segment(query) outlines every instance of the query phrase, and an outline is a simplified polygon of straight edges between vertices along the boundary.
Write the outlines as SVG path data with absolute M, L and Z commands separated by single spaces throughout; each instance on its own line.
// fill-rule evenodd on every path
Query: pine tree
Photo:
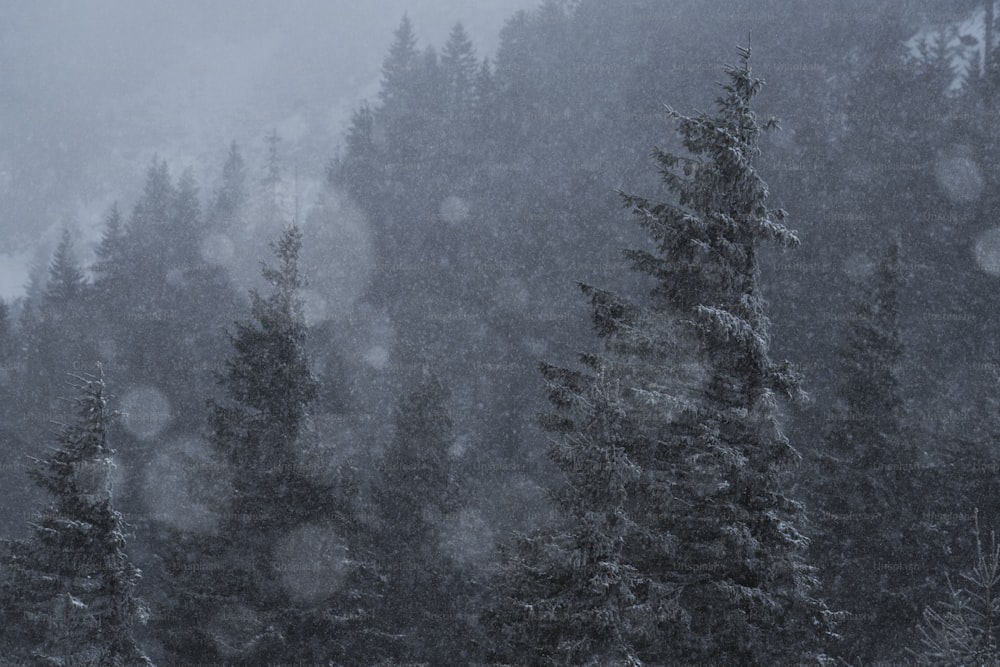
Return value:
M 900 245 L 896 241 L 886 250 L 870 283 L 857 300 L 845 342 L 839 354 L 842 379 L 837 395 L 843 405 L 845 419 L 835 427 L 835 438 L 847 439 L 841 445 L 851 449 L 863 464 L 871 466 L 892 463 L 912 463 L 917 452 L 902 448 L 897 441 L 901 434 L 902 404 L 898 374 L 903 348 L 900 340 L 899 325 Z
M 52 405 L 61 385 L 55 378 L 68 369 L 78 369 L 94 360 L 88 326 L 89 316 L 89 287 L 73 251 L 72 236 L 65 228 L 50 263 L 44 287 L 27 305 L 22 314 L 22 329 L 25 333 L 25 376 L 20 399 L 35 405 Z
M 933 561 L 929 552 L 933 539 L 922 519 L 926 509 L 920 482 L 919 453 L 911 437 L 904 433 L 899 369 L 903 350 L 899 333 L 900 248 L 897 241 L 888 247 L 873 277 L 857 300 L 844 343 L 840 351 L 841 381 L 837 394 L 841 407 L 832 415 L 812 483 L 811 497 L 817 532 L 811 549 L 824 583 L 823 592 L 831 604 L 855 617 L 836 651 L 852 661 L 870 662 L 892 658 L 899 647 L 887 645 L 885 638 L 892 635 L 905 644 L 919 620 L 927 595 L 925 577 L 913 568 Z
M 285 474 L 287 466 L 295 457 L 293 445 L 306 418 L 308 406 L 316 397 L 317 383 L 310 370 L 304 347 L 306 335 L 302 301 L 298 294 L 303 284 L 298 268 L 298 256 L 301 246 L 301 232 L 293 226 L 274 247 L 279 263 L 278 268 L 264 267 L 263 275 L 274 291 L 267 299 L 255 291 L 251 292 L 253 320 L 249 323 L 240 323 L 231 339 L 235 355 L 227 364 L 224 386 L 233 402 L 231 408 L 213 404 L 212 421 L 221 446 L 234 448 L 226 454 L 234 463 L 249 462 L 261 466 L 247 472 L 251 475 Z M 253 436 L 251 441 L 226 439 L 237 433 L 237 429 L 244 429 Z M 261 479 L 247 480 L 247 493 L 256 497 Z M 277 439 L 274 443 L 257 440 L 270 431 Z
M 230 145 L 229 151 L 222 172 L 222 183 L 215 196 L 212 206 L 212 213 L 213 223 L 225 226 L 234 223 L 233 217 L 240 211 L 247 201 L 245 164 L 237 143 L 233 141 Z
M 140 324 L 161 320 L 169 289 L 167 274 L 176 263 L 172 222 L 178 210 L 178 191 L 173 182 L 166 162 L 155 158 L 147 173 L 143 194 L 134 206 L 121 247 L 121 280 L 114 288 L 122 303 L 113 305 L 127 307 L 133 319 Z M 141 338 L 141 332 L 124 328 L 122 335 L 127 338 Z M 146 360 L 134 359 L 132 365 L 143 366 Z M 134 344 L 123 344 L 127 348 L 136 348 Z
M 5 373 L 10 371 L 8 364 L 12 361 L 16 348 L 16 341 L 11 319 L 10 307 L 6 301 L 0 298 L 0 366 L 2 366 Z
M 281 178 L 279 151 L 278 149 L 281 139 L 275 127 L 264 140 L 267 146 L 267 164 L 265 176 L 262 179 L 262 184 L 269 188 L 275 188 L 280 184 Z
M 150 245 L 155 245 L 162 238 L 171 218 L 177 194 L 176 189 L 172 181 L 167 163 L 154 157 L 152 164 L 148 170 L 143 194 L 134 209 L 129 224 L 130 230 L 136 232 L 139 239 Z
M 168 558 L 167 568 L 175 580 L 177 599 L 160 630 L 162 641 L 177 661 L 222 661 L 226 664 L 263 664 L 270 662 L 342 663 L 362 654 L 376 658 L 392 645 L 371 618 L 370 596 L 377 578 L 357 519 L 350 510 L 350 498 L 357 492 L 346 474 L 336 485 L 302 465 L 300 453 L 309 436 L 309 412 L 318 392 L 305 349 L 306 329 L 299 291 L 303 284 L 297 265 L 302 233 L 292 226 L 273 247 L 279 261 L 277 267 L 264 266 L 263 274 L 273 291 L 266 297 L 252 290 L 251 321 L 239 324 L 230 339 L 234 352 L 221 379 L 228 401 L 210 403 L 211 445 L 234 474 L 227 505 L 222 512 L 217 536 L 178 534 L 174 540 L 179 546 Z M 283 562 L 289 545 L 321 550 L 315 558 L 335 560 L 328 565 L 341 574 L 336 586 L 324 579 L 324 569 L 302 573 Z M 302 592 L 313 578 L 318 590 Z
M 1000 625 L 1000 547 L 992 533 L 989 551 L 984 551 L 980 535 L 977 511 L 975 518 L 976 561 L 970 573 L 963 575 L 967 586 L 957 588 L 950 583 L 948 600 L 925 609 L 920 631 L 923 646 L 921 650 L 908 649 L 908 653 L 916 658 L 919 665 L 950 667 L 973 665 L 980 667 L 997 667 L 1000 663 L 1000 643 L 997 636 Z
M 122 278 L 122 252 L 125 235 L 125 228 L 117 202 L 113 204 L 105 220 L 105 225 L 101 240 L 96 250 L 96 261 L 92 268 L 95 278 L 95 285 L 102 285 L 106 282 Z
M 383 107 L 394 109 L 407 102 L 404 92 L 408 85 L 412 71 L 417 62 L 418 54 L 413 27 L 408 15 L 404 14 L 399 25 L 394 33 L 394 40 L 389 53 L 383 63 L 381 85 L 379 97 Z
M 267 162 L 264 176 L 261 180 L 263 199 L 260 215 L 268 222 L 286 221 L 285 208 L 281 190 L 282 180 L 281 161 L 279 153 L 279 146 L 282 140 L 275 128 L 264 138 L 267 146 Z
M 439 379 L 424 368 L 424 374 L 416 388 L 404 397 L 397 411 L 395 436 L 384 457 L 374 502 L 379 516 L 381 550 L 388 581 L 383 614 L 390 626 L 406 637 L 401 660 L 438 664 L 452 662 L 471 663 L 469 638 L 471 630 L 460 618 L 469 591 L 458 568 L 442 550 L 442 526 L 454 520 L 453 513 L 458 507 L 455 483 L 452 474 L 449 450 L 453 443 L 452 422 L 446 406 L 449 394 Z
M 470 113 L 474 99 L 474 88 L 477 72 L 477 60 L 473 45 L 461 23 L 456 23 L 452 29 L 441 56 L 441 66 L 446 88 L 446 108 L 452 117 L 464 118 Z
M 397 547 L 407 544 L 428 542 L 428 534 L 435 529 L 430 516 L 441 517 L 453 509 L 454 493 L 454 481 L 451 477 L 448 451 L 453 443 L 452 422 L 445 404 L 449 394 L 438 378 L 431 375 L 423 379 L 417 388 L 405 396 L 397 412 L 395 437 L 384 458 L 378 501 L 386 539 L 397 542 Z
M 64 229 L 50 265 L 49 278 L 45 288 L 45 299 L 47 303 L 60 305 L 71 304 L 82 298 L 86 281 L 73 252 L 72 237 L 68 229 Z
M 112 415 L 107 411 L 102 374 L 95 377 L 76 377 L 79 396 L 75 401 L 78 418 L 75 424 L 65 426 L 59 437 L 59 446 L 32 471 L 35 482 L 53 496 L 52 502 L 33 523 L 34 535 L 26 540 L 12 543 L 4 564 L 2 652 L 6 664 L 120 666 L 152 665 L 134 640 L 134 631 L 146 613 L 134 593 L 140 574 L 126 555 L 125 526 L 121 514 L 114 509 L 111 482 L 112 451 L 106 437 Z
M 687 117 L 672 111 L 690 158 L 654 151 L 666 187 L 677 195 L 677 203 L 654 203 L 640 197 L 622 195 L 656 244 L 656 252 L 627 251 L 634 268 L 655 280 L 649 305 L 643 306 L 586 285 L 596 330 L 606 342 L 605 355 L 583 355 L 584 371 L 542 366 L 556 413 L 542 422 L 559 436 L 549 453 L 567 480 L 554 496 L 565 525 L 518 539 L 504 554 L 495 608 L 486 616 L 498 645 L 497 658 L 518 664 L 553 665 L 786 664 L 818 655 L 832 616 L 813 595 L 815 576 L 804 560 L 803 508 L 784 494 L 780 474 L 799 458 L 781 431 L 776 408 L 776 397 L 797 395 L 797 377 L 787 365 L 773 363 L 768 354 L 768 323 L 758 281 L 760 246 L 765 240 L 792 247 L 798 240 L 784 225 L 785 211 L 767 208 L 767 187 L 753 167 L 762 129 L 750 105 L 763 83 L 751 75 L 749 49 L 740 49 L 741 66 L 729 68 L 716 114 Z
M 372 136 L 380 150 L 390 155 L 394 172 L 407 168 L 414 168 L 421 157 L 418 147 L 421 135 L 426 134 L 424 127 L 426 111 L 419 100 L 421 61 L 411 21 L 405 14 L 394 34 L 394 40 L 383 63 L 379 105 L 373 110 Z
M 372 201 L 379 186 L 377 166 L 378 153 L 374 137 L 375 125 L 375 113 L 366 103 L 353 112 L 346 139 L 347 154 L 351 157 L 349 162 L 339 160 L 331 163 L 327 172 L 328 182 L 332 184 L 345 184 L 364 201 Z
M 175 254 L 182 264 L 194 257 L 202 230 L 200 226 L 201 215 L 198 185 L 189 168 L 182 173 L 177 185 L 177 194 L 171 221 L 171 231 L 174 244 L 170 251 Z
M 492 139 L 488 134 L 495 119 L 495 109 L 497 92 L 494 74 L 488 57 L 482 61 L 476 75 L 474 87 L 474 95 L 473 112 L 479 131 L 480 136 L 487 136 Z
M 197 415 L 201 402 L 197 390 L 210 382 L 206 366 L 215 359 L 217 332 L 229 318 L 234 295 L 223 267 L 208 262 L 203 253 L 207 222 L 201 210 L 198 184 L 188 171 L 174 185 L 167 164 L 156 159 L 147 174 L 144 192 L 137 202 L 125 228 L 112 211 L 95 269 L 95 308 L 103 311 L 101 339 L 107 341 L 126 371 L 121 380 L 126 384 L 153 385 L 166 396 L 172 409 Z M 135 448 L 128 448 L 128 454 L 144 455 Z M 196 428 L 197 421 L 187 420 L 186 425 Z

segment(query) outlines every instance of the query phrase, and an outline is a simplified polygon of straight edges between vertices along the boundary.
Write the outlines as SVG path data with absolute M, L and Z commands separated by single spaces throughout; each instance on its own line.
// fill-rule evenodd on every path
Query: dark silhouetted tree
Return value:
M 852 662 L 859 660 L 865 664 L 898 656 L 900 646 L 915 643 L 914 631 L 927 600 L 929 572 L 920 572 L 930 567 L 932 536 L 924 524 L 925 507 L 919 453 L 912 437 L 904 433 L 900 382 L 898 377 L 903 349 L 899 332 L 900 247 L 897 241 L 888 247 L 869 282 L 856 301 L 840 354 L 841 378 L 837 394 L 841 407 L 832 414 L 815 474 L 811 475 L 813 518 L 817 528 L 811 553 L 823 579 L 823 592 L 831 605 L 853 616 L 836 651 Z M 888 645 L 885 637 L 894 637 L 899 644 Z
M 237 143 L 233 141 L 230 145 L 229 151 L 222 170 L 222 182 L 216 193 L 211 209 L 212 218 L 214 223 L 224 226 L 232 225 L 237 221 L 233 219 L 243 208 L 247 201 L 246 178 L 246 167 Z
M 60 377 L 68 370 L 79 369 L 94 362 L 91 340 L 89 297 L 89 287 L 73 250 L 72 238 L 68 230 L 64 230 L 49 266 L 46 282 L 40 294 L 28 302 L 22 314 L 22 328 L 24 332 L 24 356 L 26 376 L 23 380 L 24 387 L 20 398 L 28 402 L 27 408 L 36 409 L 40 406 L 54 406 L 61 387 Z
M 394 34 L 394 39 L 389 52 L 382 65 L 382 77 L 379 98 L 384 107 L 393 107 L 406 99 L 404 95 L 401 101 L 401 94 L 410 83 L 410 78 L 418 57 L 417 42 L 413 31 L 413 27 L 408 15 L 404 14 Z
M 82 298 L 86 281 L 78 262 L 73 252 L 72 238 L 68 229 L 64 229 L 59 243 L 54 254 L 50 267 L 49 279 L 45 288 L 45 298 L 47 302 L 60 305 L 71 303 Z
M 107 281 L 118 280 L 122 279 L 122 253 L 126 229 L 117 203 L 114 203 L 105 219 L 105 225 L 100 243 L 96 249 L 96 260 L 92 268 L 95 278 L 95 285 L 105 285 Z
M 151 664 L 134 640 L 134 632 L 146 613 L 134 593 L 140 574 L 126 555 L 125 525 L 121 514 L 114 508 L 111 480 L 113 465 L 107 434 L 111 414 L 107 411 L 103 379 L 100 375 L 93 377 L 76 376 L 79 396 L 75 399 L 77 422 L 64 427 L 59 437 L 59 448 L 51 452 L 32 473 L 37 484 L 52 495 L 53 501 L 32 523 L 33 537 L 12 543 L 3 571 L 3 654 L 6 664 L 103 666 L 132 667 Z
M 478 64 L 473 45 L 461 23 L 456 23 L 452 29 L 441 55 L 440 63 L 446 90 L 447 109 L 453 117 L 465 118 L 470 112 L 474 101 L 475 86 Z
M 977 512 L 975 530 L 975 562 L 970 573 L 963 575 L 965 585 L 956 587 L 949 581 L 948 600 L 925 608 L 920 631 L 922 648 L 918 649 L 911 648 L 906 652 L 917 659 L 917 664 L 930 666 L 961 667 L 968 665 L 995 667 L 1000 664 L 1000 643 L 997 638 L 1000 625 L 1000 547 L 992 533 L 988 551 L 984 551 L 979 529 Z
M 397 411 L 395 436 L 384 457 L 375 497 L 380 526 L 383 567 L 388 580 L 383 613 L 389 626 L 407 637 L 402 659 L 434 664 L 475 662 L 469 652 L 472 648 L 469 638 L 472 632 L 461 613 L 470 590 L 461 570 L 442 550 L 444 527 L 455 520 L 453 514 L 459 506 L 449 450 L 453 444 L 452 420 L 447 411 L 448 392 L 438 378 L 426 372 L 416 388 L 404 397 Z
M 378 575 L 369 556 L 371 547 L 349 504 L 358 491 L 344 472 L 335 483 L 303 463 L 303 451 L 310 436 L 309 410 L 318 393 L 307 353 L 298 257 L 302 242 L 301 231 L 292 226 L 273 247 L 278 260 L 277 267 L 264 266 L 263 273 L 272 291 L 266 296 L 251 291 L 251 320 L 238 324 L 230 339 L 234 351 L 221 380 L 228 400 L 210 404 L 211 444 L 233 475 L 216 536 L 178 532 L 166 567 L 175 580 L 176 601 L 160 629 L 162 640 L 175 660 L 190 662 L 210 660 L 233 664 L 262 664 L 287 661 L 318 664 L 351 662 L 361 655 L 374 660 L 393 646 L 372 615 Z
M 799 459 L 780 428 L 776 398 L 796 396 L 799 380 L 787 364 L 775 364 L 769 356 L 769 326 L 760 292 L 758 254 L 764 241 L 792 247 L 798 240 L 784 225 L 785 211 L 767 208 L 767 187 L 754 168 L 761 128 L 750 105 L 763 83 L 751 75 L 749 49 L 740 49 L 741 66 L 729 67 L 715 115 L 684 116 L 671 111 L 690 157 L 654 152 L 664 181 L 677 203 L 654 203 L 640 197 L 622 195 L 655 244 L 655 251 L 627 251 L 634 268 L 656 281 L 646 307 L 604 291 L 584 286 L 592 303 L 595 328 L 606 342 L 605 355 L 584 355 L 584 372 L 543 365 L 552 403 L 561 410 L 542 422 L 559 435 L 549 453 L 567 480 L 554 496 L 565 524 L 518 540 L 504 554 L 495 607 L 487 616 L 501 660 L 528 665 L 788 664 L 820 656 L 832 617 L 815 595 L 816 577 L 804 560 L 803 507 L 785 495 L 780 475 Z

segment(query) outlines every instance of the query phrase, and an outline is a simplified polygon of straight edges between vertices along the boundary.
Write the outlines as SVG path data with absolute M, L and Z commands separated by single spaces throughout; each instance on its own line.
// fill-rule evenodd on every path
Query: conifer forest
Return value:
M 0 667 L 266 666 L 417 667 L 1000 666 L 1000 7 L 992 0 L 211 0 L 0 0 Z

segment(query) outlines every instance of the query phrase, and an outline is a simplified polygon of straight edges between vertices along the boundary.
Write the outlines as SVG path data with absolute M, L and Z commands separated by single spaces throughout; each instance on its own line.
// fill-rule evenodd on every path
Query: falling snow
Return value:
M 121 399 L 122 421 L 125 429 L 133 435 L 143 440 L 148 440 L 157 436 L 169 425 L 172 419 L 170 403 L 165 395 L 153 387 L 145 386 L 130 388 Z

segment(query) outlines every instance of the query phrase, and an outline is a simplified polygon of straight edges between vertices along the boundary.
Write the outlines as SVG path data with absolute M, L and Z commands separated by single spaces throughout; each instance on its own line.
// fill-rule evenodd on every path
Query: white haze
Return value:
M 421 46 L 442 46 L 454 21 L 462 21 L 482 57 L 493 55 L 502 23 L 517 10 L 534 8 L 538 0 L 428 0 L 421 2 L 398 0 L 142 0 L 47 0 L 43 2 L 0 3 L 0 58 L 4 73 L 0 83 L 0 297 L 9 298 L 22 294 L 30 264 L 44 264 L 61 228 L 69 226 L 78 240 L 78 253 L 83 260 L 98 237 L 106 209 L 117 199 L 126 213 L 141 190 L 145 172 L 154 155 L 167 160 L 175 177 L 190 168 L 207 196 L 215 184 L 230 141 L 239 141 L 254 179 L 264 152 L 263 137 L 274 128 L 282 137 L 282 158 L 286 169 L 312 184 L 321 179 L 325 163 L 336 154 L 352 109 L 377 95 L 380 66 L 401 17 L 407 12 L 414 24 Z

